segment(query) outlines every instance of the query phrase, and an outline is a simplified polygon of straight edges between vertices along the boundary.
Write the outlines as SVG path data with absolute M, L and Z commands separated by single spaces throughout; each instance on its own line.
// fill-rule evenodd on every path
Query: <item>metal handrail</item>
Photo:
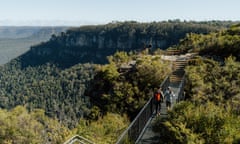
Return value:
M 177 102 L 179 102 L 185 99 L 184 91 L 185 81 L 185 73 L 181 80 L 179 87 L 179 91 L 178 95 Z
M 129 142 L 135 142 L 138 138 L 145 126 L 149 119 L 152 115 L 154 111 L 154 104 L 153 95 L 144 106 L 135 118 L 128 127 L 120 136 L 116 144 L 121 144 Z M 165 80 L 161 83 L 160 87 L 164 90 L 166 90 L 169 85 L 170 81 L 169 76 L 164 79 Z
M 95 143 L 81 136 L 77 135 L 76 135 L 72 137 L 62 144 L 72 144 L 76 142 L 79 142 L 81 144 L 95 144 Z

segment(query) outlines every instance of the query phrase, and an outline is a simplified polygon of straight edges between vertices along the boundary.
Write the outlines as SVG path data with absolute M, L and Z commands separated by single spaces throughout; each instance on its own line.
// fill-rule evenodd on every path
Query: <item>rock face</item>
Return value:
M 105 63 L 107 59 L 106 60 L 106 56 L 111 55 L 115 52 L 125 50 L 123 51 L 128 51 L 142 49 L 151 40 L 145 39 L 137 39 L 136 36 L 130 37 L 130 38 L 118 36 L 116 39 L 97 34 L 95 35 L 82 34 L 75 36 L 68 34 L 63 35 L 65 36 L 52 37 L 50 41 L 43 43 L 39 45 L 33 46 L 29 52 L 22 56 L 23 57 L 31 59 L 31 63 L 34 65 L 40 62 L 51 62 L 63 64 L 68 66 L 82 62 Z M 155 43 L 165 43 L 159 41 Z
M 152 50 L 159 48 L 161 49 L 165 49 L 170 46 L 178 43 L 180 39 L 184 37 L 187 33 L 191 32 L 202 33 L 207 33 L 211 31 L 210 27 L 203 28 L 202 26 L 192 25 L 194 24 L 189 25 L 180 23 L 146 23 L 126 22 L 124 23 L 113 23 L 105 25 L 91 26 L 85 26 L 78 28 L 72 28 L 58 35 L 53 35 L 49 41 L 33 46 L 29 52 L 24 55 L 20 57 L 23 62 L 24 66 L 31 65 L 36 65 L 45 63 L 49 62 L 52 63 L 56 63 L 61 66 L 68 67 L 78 63 L 83 63 L 87 62 L 96 63 L 106 63 L 106 56 L 111 55 L 117 51 L 137 51 L 142 50 L 150 46 Z
M 50 40 L 50 41 L 41 45 L 35 46 L 32 48 L 35 49 L 43 50 L 47 47 L 52 49 L 54 44 L 61 48 L 69 50 L 74 49 L 74 48 L 79 50 L 77 51 L 92 51 L 90 50 L 99 51 L 109 51 L 114 50 L 112 51 L 121 50 L 127 51 L 134 50 L 140 50 L 149 46 L 150 44 L 154 49 L 159 48 L 165 48 L 169 45 L 166 39 L 167 38 L 160 37 L 156 37 L 149 35 L 140 35 L 137 33 L 131 34 L 133 35 L 129 35 L 118 33 L 113 34 L 107 33 L 103 34 L 102 32 L 98 33 L 85 33 L 73 34 L 69 32 L 68 33 L 64 33 L 63 32 L 61 36 L 53 36 Z
M 148 37 L 138 37 L 136 33 L 136 35 L 129 36 L 119 35 L 115 35 L 115 37 L 109 37 L 105 35 L 98 34 L 92 35 L 80 34 L 80 35 L 73 37 L 70 35 L 66 35 L 64 39 L 65 39 L 65 46 L 68 47 L 88 47 L 94 49 L 99 49 L 97 50 L 104 49 L 108 49 L 127 50 L 131 50 L 144 48 L 144 46 L 151 45 L 156 48 L 164 48 L 168 45 L 167 44 L 165 39 Z M 61 42 L 60 38 L 58 42 L 61 43 Z
M 65 60 L 68 59 L 75 64 L 81 62 L 106 63 L 106 56 L 111 55 L 117 51 L 137 51 L 142 50 L 150 45 L 155 49 L 163 47 L 164 49 L 167 45 L 167 40 L 156 37 L 156 38 L 148 36 L 149 37 L 142 36 L 140 37 L 136 34 L 129 36 L 128 35 L 116 34 L 112 36 L 106 34 L 106 35 L 99 33 L 91 33 L 87 34 L 81 33 L 77 35 L 73 35 L 70 33 L 62 33 L 62 36 L 53 36 L 48 42 L 37 45 L 32 47 L 30 51 L 31 55 L 35 55 L 34 59 L 40 60 L 48 57 L 52 59 L 50 61 L 59 63 L 59 59 Z M 66 63 L 63 60 L 62 63 Z

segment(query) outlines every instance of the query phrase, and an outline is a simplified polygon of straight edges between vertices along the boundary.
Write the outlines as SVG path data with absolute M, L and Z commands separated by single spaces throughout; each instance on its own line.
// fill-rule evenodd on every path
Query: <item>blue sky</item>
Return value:
M 135 20 L 141 22 L 146 22 L 167 20 L 171 19 L 190 20 L 202 21 L 205 20 L 240 20 L 240 7 L 240 0 L 0 0 L 0 22 L 5 20 L 14 21 L 30 21 L 34 20 L 49 21 L 55 21 L 55 20 L 75 22 L 83 21 L 87 23 L 107 23 L 113 21 L 120 21 Z

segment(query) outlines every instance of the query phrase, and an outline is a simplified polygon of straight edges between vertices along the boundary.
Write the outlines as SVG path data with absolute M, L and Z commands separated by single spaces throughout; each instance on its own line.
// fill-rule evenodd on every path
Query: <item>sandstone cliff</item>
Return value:
M 56 63 L 64 67 L 73 65 L 79 63 L 91 62 L 94 63 L 106 63 L 106 56 L 110 55 L 118 51 L 137 51 L 142 50 L 150 45 L 152 51 L 158 48 L 163 49 L 178 43 L 180 39 L 184 38 L 187 33 L 208 33 L 217 29 L 217 27 L 212 26 L 208 24 L 197 23 L 171 22 L 147 23 L 127 22 L 118 22 L 104 25 L 90 26 L 84 26 L 77 28 L 71 28 L 64 33 L 63 31 L 60 35 L 52 35 L 51 39 L 47 42 L 36 45 L 32 47 L 30 51 L 21 57 L 25 61 L 25 65 L 33 65 L 45 63 L 50 62 Z

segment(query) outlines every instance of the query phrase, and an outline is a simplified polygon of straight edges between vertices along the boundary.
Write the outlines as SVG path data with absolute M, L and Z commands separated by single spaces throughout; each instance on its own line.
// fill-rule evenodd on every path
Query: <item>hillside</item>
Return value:
M 0 122 L 2 123 L 0 131 L 0 144 L 16 139 L 16 143 L 32 143 L 36 142 L 43 143 L 50 140 L 55 143 L 61 143 L 72 134 L 80 134 L 98 143 L 114 143 L 117 138 L 127 125 L 151 96 L 152 92 L 171 71 L 170 63 L 162 59 L 155 50 L 159 48 L 164 49 L 175 44 L 183 37 L 180 44 L 175 47 L 182 48 L 186 46 L 188 51 L 194 51 L 195 44 L 199 44 L 197 52 L 210 48 L 208 52 L 212 57 L 219 54 L 217 48 L 222 48 L 208 43 L 202 45 L 198 43 L 201 37 L 205 40 L 212 40 L 219 36 L 222 43 L 216 42 L 231 50 L 237 48 L 239 34 L 237 25 L 225 30 L 228 26 L 209 22 L 203 23 L 170 21 L 158 23 L 139 23 L 133 22 L 117 23 L 95 26 L 87 26 L 70 29 L 58 35 L 52 35 L 50 40 L 34 46 L 27 52 L 21 56 L 0 67 Z M 191 140 L 196 143 L 210 143 L 219 142 L 223 139 L 228 142 L 238 141 L 239 137 L 239 96 L 239 64 L 232 56 L 221 63 L 207 59 L 206 52 L 203 58 L 197 58 L 189 62 L 189 66 L 186 70 L 186 102 L 181 103 L 171 111 L 166 123 L 158 123 L 166 135 L 162 135 L 161 140 L 171 143 L 185 143 Z M 25 125 L 20 125 L 24 120 L 28 121 L 29 127 Z M 236 41 L 229 41 L 225 36 L 236 39 Z M 53 135 L 58 133 L 64 131 L 60 137 Z M 38 137 L 43 137 L 47 140 L 43 142 Z M 186 34 L 192 31 L 199 34 Z M 229 56 L 236 51 L 229 51 Z M 188 39 L 189 35 L 197 36 Z M 34 128 L 42 132 L 34 132 Z M 95 62 L 104 64 L 94 64 Z
M 189 22 L 170 21 L 166 22 L 141 23 L 133 22 L 122 22 L 110 23 L 105 25 L 89 26 L 84 26 L 77 28 L 72 28 L 63 33 L 59 36 L 53 35 L 49 41 L 33 46 L 32 46 L 30 51 L 20 57 L 23 67 L 30 65 L 40 65 L 49 62 L 55 63 L 61 67 L 69 67 L 75 64 L 88 62 L 101 64 L 107 62 L 106 56 L 114 54 L 117 51 L 140 51 L 146 48 L 152 48 L 149 50 L 153 51 L 159 48 L 161 49 L 165 49 L 170 46 L 174 45 L 178 43 L 180 39 L 184 38 L 187 33 L 198 33 L 205 34 L 225 28 L 227 25 L 223 22 Z
M 183 50 L 183 51 L 196 52 L 203 56 L 209 57 L 213 57 L 216 59 L 224 61 L 224 58 L 226 58 L 230 56 L 234 56 L 238 60 L 240 60 L 240 49 L 239 45 L 240 41 L 240 24 L 234 24 L 236 25 L 232 25 L 229 29 L 216 32 L 213 32 L 209 34 L 192 34 L 194 33 L 189 34 L 183 39 L 181 41 L 177 48 Z
M 200 55 L 189 61 L 186 70 L 185 100 L 179 103 L 169 112 L 169 116 L 163 121 L 159 119 L 155 124 L 154 130 L 159 133 L 159 143 L 239 143 L 240 141 L 239 127 L 240 123 L 240 113 L 239 109 L 240 105 L 240 72 L 239 56 L 240 50 L 239 42 L 240 42 L 239 24 L 231 26 L 229 29 L 204 35 L 192 34 L 188 35 L 177 47 L 186 50 L 199 53 Z

